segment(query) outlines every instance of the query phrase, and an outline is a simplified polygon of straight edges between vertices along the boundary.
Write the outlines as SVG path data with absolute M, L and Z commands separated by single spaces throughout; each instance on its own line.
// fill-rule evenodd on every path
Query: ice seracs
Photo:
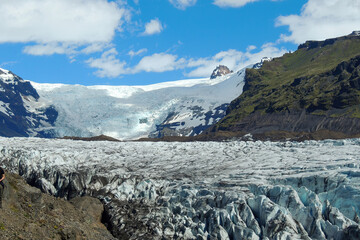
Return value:
M 121 239 L 125 231 L 135 239 L 320 239 L 358 239 L 360 232 L 359 220 L 360 208 L 360 168 L 359 161 L 360 139 L 295 142 L 244 142 L 240 141 L 218 142 L 194 142 L 190 143 L 168 142 L 86 142 L 66 140 L 53 140 L 16 138 L 10 139 L 0 138 L 0 156 L 3 166 L 10 171 L 20 173 L 27 181 L 52 194 L 70 199 L 79 195 L 89 195 L 97 197 L 103 201 L 106 210 L 104 217 L 113 234 Z

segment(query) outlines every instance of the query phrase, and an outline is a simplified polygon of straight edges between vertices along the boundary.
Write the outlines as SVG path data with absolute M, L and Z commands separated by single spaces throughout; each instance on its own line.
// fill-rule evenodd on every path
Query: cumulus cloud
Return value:
M 213 4 L 218 6 L 221 7 L 233 7 L 238 8 L 236 7 L 241 7 L 249 3 L 258 1 L 260 0 L 214 0 Z
M 356 0 L 309 0 L 303 7 L 300 15 L 281 16 L 277 18 L 276 26 L 288 26 L 291 33 L 290 35 L 282 35 L 280 40 L 284 41 L 297 43 L 301 43 L 307 40 L 322 40 L 328 38 L 336 37 L 349 34 L 354 30 L 360 30 L 360 1 Z
M 215 67 L 219 65 L 225 65 L 231 69 L 235 71 L 260 61 L 264 57 L 276 57 L 281 56 L 287 51 L 284 49 L 280 49 L 276 47 L 271 44 L 267 44 L 262 46 L 261 50 L 255 53 L 251 52 L 255 49 L 254 46 L 249 46 L 246 52 L 243 52 L 232 49 L 225 51 L 220 52 L 213 56 L 212 57 L 195 59 L 190 59 L 186 67 L 195 68 L 185 75 L 189 77 L 205 77 L 209 76 Z
M 76 46 L 72 44 L 56 43 L 48 43 L 46 44 L 39 44 L 28 46 L 25 47 L 23 51 L 25 53 L 32 55 L 40 56 L 43 55 L 64 54 L 68 54 L 69 55 L 74 53 L 75 51 Z
M 112 78 L 120 76 L 121 74 L 125 74 L 127 70 L 124 68 L 126 64 L 125 62 L 120 61 L 117 57 L 118 53 L 116 49 L 114 48 L 113 48 L 103 53 L 100 58 L 91 58 L 86 61 L 86 62 L 90 67 L 99 69 L 94 73 L 94 74 L 99 77 L 108 77 Z
M 100 58 L 94 59 L 92 58 L 87 61 L 90 67 L 99 69 L 94 73 L 98 76 L 103 77 L 117 77 L 121 75 L 135 74 L 141 72 L 157 72 L 157 73 L 182 69 L 188 71 L 184 76 L 193 77 L 208 77 L 215 68 L 217 66 L 221 64 L 227 66 L 235 71 L 260 61 L 264 57 L 277 57 L 282 55 L 287 51 L 284 49 L 280 49 L 271 44 L 265 44 L 256 52 L 254 52 L 256 46 L 249 46 L 246 52 L 243 52 L 232 49 L 220 52 L 211 57 L 191 59 L 180 58 L 176 55 L 165 53 L 157 53 L 143 57 L 135 66 L 126 66 L 126 63 L 117 59 L 117 52 L 114 48 L 104 53 Z
M 161 72 L 172 71 L 174 70 L 183 68 L 186 61 L 184 58 L 178 59 L 178 56 L 170 54 L 164 53 L 157 53 L 150 56 L 143 57 L 137 65 L 133 68 L 132 73 L 136 73 L 144 71 L 147 72 Z
M 169 0 L 170 3 L 175 7 L 179 9 L 184 10 L 188 7 L 192 6 L 196 4 L 197 0 Z
M 136 52 L 132 50 L 128 52 L 128 55 L 131 57 L 137 56 L 142 54 L 148 51 L 146 48 L 142 48 L 144 49 L 141 49 L 137 51 Z
M 123 18 L 128 18 L 128 14 L 126 10 L 116 3 L 105 0 L 13 0 L 9 1 L 2 1 L 0 5 L 0 43 L 24 43 L 33 42 L 37 45 L 25 48 L 24 52 L 37 55 L 43 54 L 47 55 L 55 53 L 67 53 L 71 48 L 99 43 L 110 42 L 113 38 L 116 31 L 120 29 Z
M 150 22 L 146 23 L 145 28 L 145 30 L 142 35 L 152 35 L 160 33 L 163 29 L 163 27 L 159 19 L 152 19 Z

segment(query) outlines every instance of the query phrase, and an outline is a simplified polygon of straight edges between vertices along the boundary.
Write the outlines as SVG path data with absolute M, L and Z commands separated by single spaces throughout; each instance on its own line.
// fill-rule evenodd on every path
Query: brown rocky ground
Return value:
M 0 211 L 0 235 L 2 240 L 16 240 L 20 239 L 33 240 L 59 239 L 64 240 L 80 240 L 84 239 L 95 240 L 115 239 L 101 222 L 103 210 L 103 206 L 98 199 L 87 197 L 79 197 L 69 201 L 41 193 L 39 189 L 32 187 L 25 182 L 19 175 L 7 173 L 5 181 L 6 187 L 4 193 L 3 207 Z

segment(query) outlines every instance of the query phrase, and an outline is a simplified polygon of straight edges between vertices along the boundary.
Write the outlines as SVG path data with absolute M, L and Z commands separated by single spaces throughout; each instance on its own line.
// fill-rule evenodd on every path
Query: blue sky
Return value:
M 0 0 L 0 67 L 11 70 L 23 78 L 42 83 L 61 83 L 91 85 L 142 85 L 175 80 L 208 77 L 217 65 L 223 64 L 234 70 L 238 70 L 265 57 L 281 56 L 284 52 L 296 50 L 298 44 L 308 40 L 319 40 L 348 34 L 360 28 L 360 4 L 358 0 L 127 0 L 112 1 L 108 0 Z

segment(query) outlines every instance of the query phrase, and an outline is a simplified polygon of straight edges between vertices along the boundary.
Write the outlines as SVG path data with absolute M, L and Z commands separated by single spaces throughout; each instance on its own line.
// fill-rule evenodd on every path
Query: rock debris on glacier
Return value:
M 309 141 L 300 143 L 290 142 L 244 142 L 240 141 L 222 142 L 155 143 L 145 142 L 83 142 L 79 141 L 14 138 L 10 139 L 0 138 L 0 157 L 4 166 L 11 171 L 20 173 L 27 181 L 54 195 L 69 198 L 86 194 L 98 197 L 105 204 L 106 212 L 103 217 L 113 235 L 121 239 L 295 239 L 359 239 L 360 185 L 359 153 L 360 147 L 360 139 L 345 140 Z

